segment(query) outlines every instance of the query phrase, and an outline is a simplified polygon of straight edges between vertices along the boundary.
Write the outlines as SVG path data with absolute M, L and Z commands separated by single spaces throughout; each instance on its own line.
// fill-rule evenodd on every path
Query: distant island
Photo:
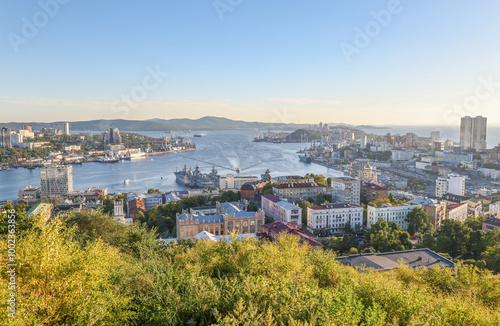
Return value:
M 282 123 L 249 122 L 245 121 L 233 120 L 226 118 L 208 116 L 197 119 L 171 119 L 125 120 L 121 119 L 107 120 L 103 119 L 86 121 L 76 121 L 70 122 L 71 130 L 76 131 L 96 131 L 109 129 L 111 127 L 130 132 L 145 131 L 161 131 L 165 132 L 169 131 L 188 130 L 224 130 L 247 129 L 280 130 L 289 130 L 291 131 L 308 126 L 307 124 Z M 14 122 L 1 124 L 4 126 L 13 129 L 20 129 L 25 124 L 29 124 L 35 129 L 39 130 L 42 128 L 60 128 L 63 121 L 45 123 L 35 122 Z
M 110 120 L 103 119 L 84 121 L 76 121 L 70 122 L 71 130 L 76 131 L 97 131 L 106 130 L 111 127 L 130 132 L 145 131 L 159 131 L 166 132 L 170 131 L 189 130 L 253 130 L 251 129 L 290 131 L 307 128 L 311 124 L 285 123 L 251 122 L 211 116 L 208 116 L 197 119 L 159 119 L 137 120 L 112 119 Z M 21 129 L 23 125 L 27 124 L 38 130 L 45 128 L 60 128 L 65 121 L 47 122 L 28 122 L 18 122 L 2 123 L 2 126 L 10 128 L 14 130 Z M 355 126 L 343 123 L 331 123 L 327 125 L 334 127 L 343 127 L 351 129 L 387 129 L 387 127 L 380 127 L 368 125 Z

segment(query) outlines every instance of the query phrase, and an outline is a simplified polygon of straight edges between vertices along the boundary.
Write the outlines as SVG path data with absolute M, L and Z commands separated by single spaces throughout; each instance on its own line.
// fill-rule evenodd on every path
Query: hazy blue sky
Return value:
M 123 1 L 72 0 L 54 7 L 55 0 L 29 1 L 6 0 L 0 4 L 0 122 L 107 119 L 192 118 L 212 115 L 244 120 L 313 123 L 321 121 L 360 124 L 458 124 L 461 115 L 486 115 L 491 123 L 500 123 L 500 2 L 493 0 L 477 1 L 437 0 L 365 1 L 242 0 Z M 121 100 L 124 95 L 132 100 Z

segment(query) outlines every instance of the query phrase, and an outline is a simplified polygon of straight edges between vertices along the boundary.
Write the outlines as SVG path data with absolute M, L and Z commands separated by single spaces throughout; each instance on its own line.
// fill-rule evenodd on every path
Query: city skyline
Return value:
M 320 121 L 352 124 L 389 125 L 459 125 L 461 116 L 487 116 L 491 125 L 500 124 L 498 84 L 500 80 L 499 42 L 496 37 L 500 4 L 493 1 L 483 1 L 479 7 L 476 3 L 388 1 L 352 2 L 306 4 L 299 1 L 284 2 L 242 1 L 230 7 L 217 7 L 215 0 L 194 6 L 187 3 L 167 3 L 155 1 L 147 5 L 126 1 L 126 5 L 119 7 L 95 1 L 82 3 L 48 0 L 38 3 L 8 3 L 3 5 L 4 16 L 0 23 L 3 38 L 0 55 L 4 78 L 0 78 L 0 108 L 3 122 L 24 121 L 74 121 L 100 119 L 123 119 L 138 120 L 221 116 L 236 120 L 290 123 L 316 123 Z M 457 17 L 468 17 L 458 23 Z

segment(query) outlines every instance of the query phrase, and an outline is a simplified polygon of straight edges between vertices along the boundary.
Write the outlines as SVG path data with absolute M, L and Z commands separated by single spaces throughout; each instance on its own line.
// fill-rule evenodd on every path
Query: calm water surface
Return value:
M 260 175 L 269 167 L 272 177 L 291 174 L 303 175 L 307 173 L 319 173 L 329 176 L 336 176 L 336 171 L 314 164 L 307 164 L 299 161 L 297 152 L 302 144 L 284 144 L 256 143 L 252 142 L 254 136 L 258 131 L 252 131 L 205 131 L 202 138 L 192 138 L 197 146 L 197 151 L 161 155 L 113 164 L 89 163 L 73 166 L 74 190 L 84 190 L 92 186 L 107 187 L 109 193 L 124 192 L 143 192 L 150 188 L 157 188 L 163 191 L 186 189 L 175 181 L 174 171 L 181 168 L 186 164 L 193 167 L 198 164 L 203 172 L 209 172 L 213 163 L 222 167 L 216 167 L 220 175 L 236 172 L 229 169 L 240 167 L 242 171 L 240 175 Z M 21 168 L 8 171 L 0 171 L 0 200 L 16 199 L 18 191 L 29 185 L 40 186 L 40 174 L 39 169 L 31 170 Z M 158 137 L 162 134 L 158 132 L 142 132 L 143 135 Z M 180 132 L 179 136 L 192 137 L 193 133 L 184 133 Z M 125 179 L 131 179 L 130 185 L 123 185 Z

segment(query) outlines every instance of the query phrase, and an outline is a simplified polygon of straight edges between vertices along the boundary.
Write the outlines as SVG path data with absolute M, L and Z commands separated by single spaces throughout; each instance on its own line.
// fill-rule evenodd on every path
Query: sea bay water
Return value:
M 176 182 L 173 172 L 182 169 L 184 165 L 194 168 L 197 163 L 201 171 L 209 172 L 214 164 L 220 175 L 224 176 L 230 173 L 237 174 L 233 169 L 241 168 L 240 175 L 251 175 L 260 176 L 266 169 L 270 170 L 273 177 L 284 175 L 304 175 L 308 173 L 323 174 L 327 176 L 336 176 L 338 172 L 316 164 L 309 164 L 299 161 L 297 151 L 303 146 L 299 143 L 286 143 L 280 144 L 257 142 L 252 142 L 257 130 L 233 130 L 229 131 L 195 131 L 202 134 L 201 138 L 196 137 L 192 138 L 197 147 L 196 151 L 167 154 L 109 164 L 93 162 L 73 166 L 74 190 L 84 190 L 90 187 L 107 187 L 109 193 L 128 192 L 145 192 L 148 188 L 160 189 L 161 191 L 182 190 L 187 188 Z M 0 171 L 0 200 L 12 200 L 17 198 L 18 190 L 23 189 L 27 186 L 40 186 L 40 169 L 30 170 L 21 168 L 5 171 Z M 138 132 L 145 135 L 156 137 L 163 136 L 158 132 Z M 178 132 L 179 136 L 192 137 L 193 133 Z M 124 185 L 125 179 L 130 179 L 130 184 Z

